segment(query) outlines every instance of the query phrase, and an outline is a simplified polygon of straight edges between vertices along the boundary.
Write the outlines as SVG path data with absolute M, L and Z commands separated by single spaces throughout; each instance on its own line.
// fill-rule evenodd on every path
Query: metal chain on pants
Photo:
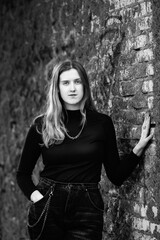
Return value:
M 36 222 L 37 223 L 31 224 L 28 223 L 28 227 L 33 228 L 38 224 L 44 214 L 45 214 L 43 223 L 41 231 L 37 237 L 38 238 L 33 239 L 36 240 L 38 240 L 40 237 L 43 231 L 46 221 L 48 213 L 50 203 L 52 195 L 53 195 L 53 190 L 51 187 L 51 192 L 49 193 L 49 197 L 46 203 L 40 216 Z

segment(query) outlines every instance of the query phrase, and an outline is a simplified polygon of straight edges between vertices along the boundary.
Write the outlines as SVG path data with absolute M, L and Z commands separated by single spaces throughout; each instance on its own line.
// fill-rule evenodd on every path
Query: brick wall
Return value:
M 44 77 L 44 68 L 51 58 L 55 59 L 69 56 L 79 59 L 84 65 L 88 72 L 90 78 L 93 97 L 98 110 L 112 116 L 115 125 L 119 150 L 121 157 L 131 150 L 140 136 L 141 126 L 145 112 L 149 111 L 152 118 L 151 131 L 155 133 L 153 141 L 146 150 L 141 164 L 135 170 L 129 179 L 119 188 L 114 187 L 108 180 L 103 170 L 102 173 L 102 192 L 105 203 L 104 226 L 103 240 L 160 240 L 160 231 L 159 210 L 160 206 L 159 189 L 159 158 L 160 126 L 159 101 L 160 51 L 159 47 L 160 11 L 160 5 L 159 0 L 116 0 L 94 1 L 50 0 L 20 1 L 1 1 L 0 5 L 0 22 L 1 26 L 0 53 L 0 127 L 0 182 L 2 186 L 0 196 L 0 216 L 0 239 L 7 240 L 28 239 L 25 229 L 28 203 L 21 193 L 15 182 L 15 175 L 16 169 L 30 121 L 40 110 L 44 102 L 44 88 L 46 84 Z
M 120 152 L 122 155 L 126 153 L 130 147 L 134 145 L 140 135 L 140 129 L 143 119 L 143 115 L 145 111 L 149 111 L 152 117 L 151 127 L 151 131 L 155 133 L 153 141 L 146 150 L 143 163 L 138 167 L 127 182 L 119 189 L 109 190 L 109 198 L 112 203 L 115 198 L 114 206 L 107 214 L 110 218 L 115 220 L 116 227 L 113 220 L 109 225 L 109 230 L 112 225 L 113 227 L 110 234 L 110 239 L 158 240 L 160 236 L 159 207 L 159 148 L 158 150 L 159 142 L 159 72 L 159 57 L 158 34 L 159 30 L 157 24 L 159 17 L 159 9 L 160 5 L 158 1 L 112 1 L 114 7 L 110 11 L 111 15 L 122 15 L 122 27 L 125 34 L 121 48 L 121 52 L 118 65 L 114 79 L 115 83 L 112 90 L 113 94 L 112 103 L 112 117 L 114 120 L 117 131 L 118 140 Z M 113 219 L 113 208 L 117 213 Z M 108 227 L 105 232 L 108 240 Z

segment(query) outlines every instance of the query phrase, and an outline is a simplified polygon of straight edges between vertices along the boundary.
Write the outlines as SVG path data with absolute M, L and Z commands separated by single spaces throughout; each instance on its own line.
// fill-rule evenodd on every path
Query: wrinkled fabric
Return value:
M 99 188 L 97 183 L 93 184 L 77 183 L 72 184 L 68 183 L 61 183 L 45 178 L 41 178 L 39 183 L 37 187 L 44 196 L 41 200 L 35 203 L 31 204 L 29 211 L 28 218 L 28 224 L 35 227 L 28 227 L 28 231 L 30 236 L 30 239 L 35 240 L 38 238 L 40 240 L 102 240 L 103 221 L 103 217 L 104 205 Z M 51 195 L 51 198 L 48 211 L 47 216 L 46 215 L 44 209 L 48 200 Z M 43 226 L 45 218 L 46 216 L 45 226 Z

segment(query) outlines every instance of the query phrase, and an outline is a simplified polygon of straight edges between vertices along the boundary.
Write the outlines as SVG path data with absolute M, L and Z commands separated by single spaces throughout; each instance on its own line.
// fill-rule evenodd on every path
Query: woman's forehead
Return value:
M 60 80 L 69 80 L 76 79 L 80 78 L 78 71 L 76 69 L 72 68 L 72 69 L 67 70 L 61 73 L 60 76 Z

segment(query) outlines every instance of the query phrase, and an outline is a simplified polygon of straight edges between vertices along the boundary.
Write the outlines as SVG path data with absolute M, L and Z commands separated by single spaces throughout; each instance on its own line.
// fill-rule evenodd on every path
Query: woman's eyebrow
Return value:
M 73 81 L 77 80 L 81 80 L 81 78 L 75 78 L 77 79 L 72 79 L 72 80 L 68 79 L 62 79 L 59 81 L 70 81 L 74 80 Z

